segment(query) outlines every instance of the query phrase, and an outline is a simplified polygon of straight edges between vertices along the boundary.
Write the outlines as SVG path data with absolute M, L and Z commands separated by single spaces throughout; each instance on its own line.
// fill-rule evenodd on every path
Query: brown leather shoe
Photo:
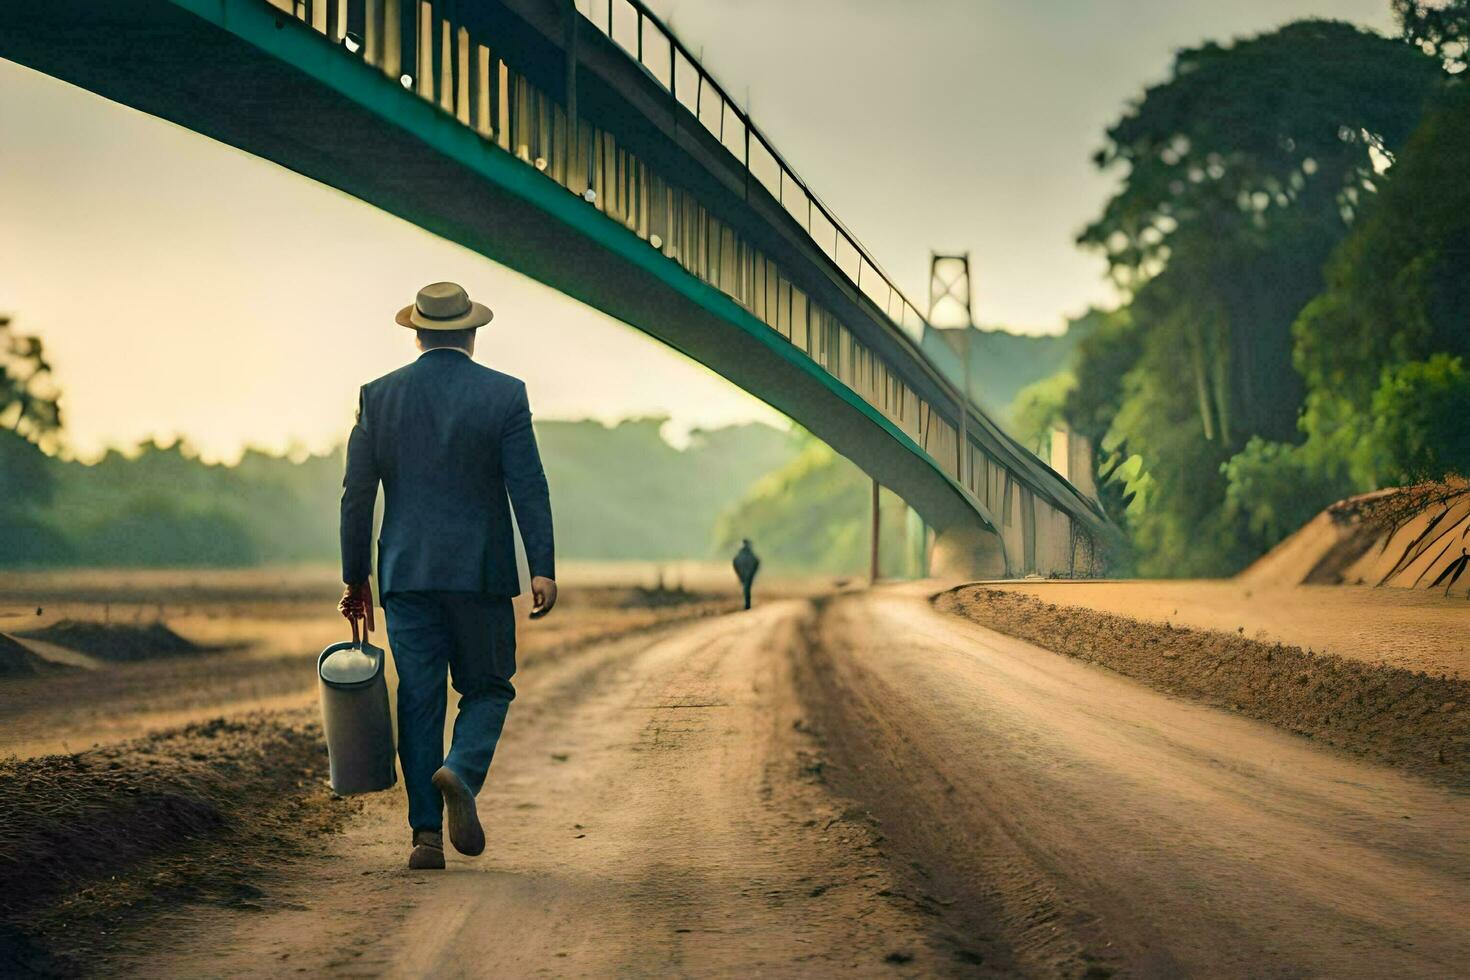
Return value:
M 446 868 L 441 831 L 415 830 L 413 834 L 413 842 L 414 846 L 409 859 L 409 868 L 413 870 L 434 870 Z
M 446 806 L 449 838 L 456 850 L 467 856 L 477 856 L 483 852 L 485 844 L 483 829 L 478 819 L 475 798 L 458 775 L 446 767 L 442 767 L 432 776 L 432 782 L 440 791 Z

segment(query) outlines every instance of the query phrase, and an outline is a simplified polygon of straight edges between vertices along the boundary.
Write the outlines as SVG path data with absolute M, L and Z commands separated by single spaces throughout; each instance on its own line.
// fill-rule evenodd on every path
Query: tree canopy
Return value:
M 1408 137 L 1440 71 L 1432 59 L 1406 45 L 1343 22 L 1307 20 L 1228 46 L 1212 43 L 1178 52 L 1170 79 L 1152 87 L 1111 128 L 1094 161 L 1103 169 L 1123 169 L 1123 186 L 1080 237 L 1081 244 L 1101 249 L 1123 285 L 1138 285 L 1165 266 L 1173 253 L 1204 245 L 1221 235 L 1259 230 L 1286 216 L 1293 222 L 1347 220 L 1364 193 L 1376 186 L 1378 154 L 1390 153 Z
M 1447 71 L 1453 74 L 1463 72 L 1470 61 L 1470 0 L 1392 0 L 1391 5 L 1395 16 L 1401 26 L 1402 37 L 1434 57 L 1441 59 Z
M 1470 86 L 1457 82 L 1448 87 L 1406 144 L 1375 202 L 1327 263 L 1325 291 L 1302 311 L 1293 328 L 1295 364 L 1308 390 L 1300 422 L 1302 443 L 1257 442 L 1230 463 L 1229 509 L 1244 516 L 1270 542 L 1289 530 L 1290 522 L 1344 494 L 1470 472 L 1470 216 L 1470 182 L 1464 178 L 1464 161 L 1470 158 Z M 1292 482 L 1266 481 L 1267 466 L 1295 475 Z
M 13 330 L 9 317 L 0 316 L 0 427 L 38 444 L 49 442 L 61 428 L 60 394 L 41 340 L 37 337 L 18 334 Z
M 1179 52 L 1169 79 L 1148 89 L 1109 130 L 1095 163 L 1120 174 L 1120 187 L 1078 242 L 1105 255 L 1111 275 L 1124 291 L 1126 323 L 1082 346 L 1066 417 L 1075 430 L 1093 435 L 1101 447 L 1099 476 L 1125 485 L 1126 515 L 1142 571 L 1153 574 L 1220 574 L 1251 559 L 1280 522 L 1257 519 L 1229 505 L 1232 478 L 1264 480 L 1245 463 L 1281 457 L 1261 447 L 1296 443 L 1309 380 L 1292 358 L 1301 344 L 1292 330 L 1301 313 L 1325 289 L 1323 267 L 1355 225 L 1382 211 L 1377 202 L 1416 126 L 1447 78 L 1439 60 L 1415 46 L 1337 21 L 1307 20 L 1228 45 L 1211 43 Z
M 0 316 L 0 539 L 4 539 L 7 553 L 22 559 L 58 549 L 58 537 L 35 515 L 36 508 L 49 500 L 55 487 L 40 446 L 53 447 L 61 426 L 60 396 L 40 338 L 15 333 L 8 317 Z

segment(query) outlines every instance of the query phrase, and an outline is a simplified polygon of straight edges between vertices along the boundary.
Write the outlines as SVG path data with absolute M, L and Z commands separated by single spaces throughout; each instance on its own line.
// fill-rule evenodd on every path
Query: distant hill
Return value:
M 977 328 L 971 337 L 971 394 L 987 413 L 1005 428 L 1012 423 L 1007 414 L 1017 394 L 1029 385 L 1067 369 L 1078 342 L 1094 328 L 1097 314 L 1090 312 L 1070 322 L 1063 334 L 1029 335 L 1015 333 L 1002 328 Z M 960 330 L 929 329 L 923 338 L 922 347 L 929 356 L 956 385 L 961 385 L 959 349 L 963 336 Z
M 1010 424 L 1005 415 L 1019 391 L 1066 368 L 1079 336 L 1073 332 L 1056 335 L 1020 335 L 1001 330 L 982 330 L 977 333 L 972 349 L 972 391 L 989 412 L 1006 424 Z

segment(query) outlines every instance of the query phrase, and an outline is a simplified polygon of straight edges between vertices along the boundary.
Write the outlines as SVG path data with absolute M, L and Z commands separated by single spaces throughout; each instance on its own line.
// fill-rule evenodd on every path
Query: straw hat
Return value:
M 493 319 L 493 312 L 483 304 L 471 301 L 463 287 L 455 283 L 441 282 L 428 285 L 418 291 L 415 303 L 400 310 L 395 317 L 396 322 L 404 327 L 429 330 L 458 330 L 482 327 Z

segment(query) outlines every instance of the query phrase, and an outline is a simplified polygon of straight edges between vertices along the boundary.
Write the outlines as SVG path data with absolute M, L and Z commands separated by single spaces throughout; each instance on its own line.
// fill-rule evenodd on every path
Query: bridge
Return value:
M 634 0 L 12 0 L 0 6 L 0 56 L 255 154 L 354 196 L 500 262 L 637 328 L 695 359 L 794 419 L 905 500 L 937 534 L 932 567 L 940 575 L 1084 574 L 1098 568 L 1109 528 L 1097 505 L 995 425 L 921 348 L 926 319 L 751 120 L 658 18 Z M 853 133 L 855 155 L 875 133 Z M 311 264 L 306 253 L 283 261 Z

